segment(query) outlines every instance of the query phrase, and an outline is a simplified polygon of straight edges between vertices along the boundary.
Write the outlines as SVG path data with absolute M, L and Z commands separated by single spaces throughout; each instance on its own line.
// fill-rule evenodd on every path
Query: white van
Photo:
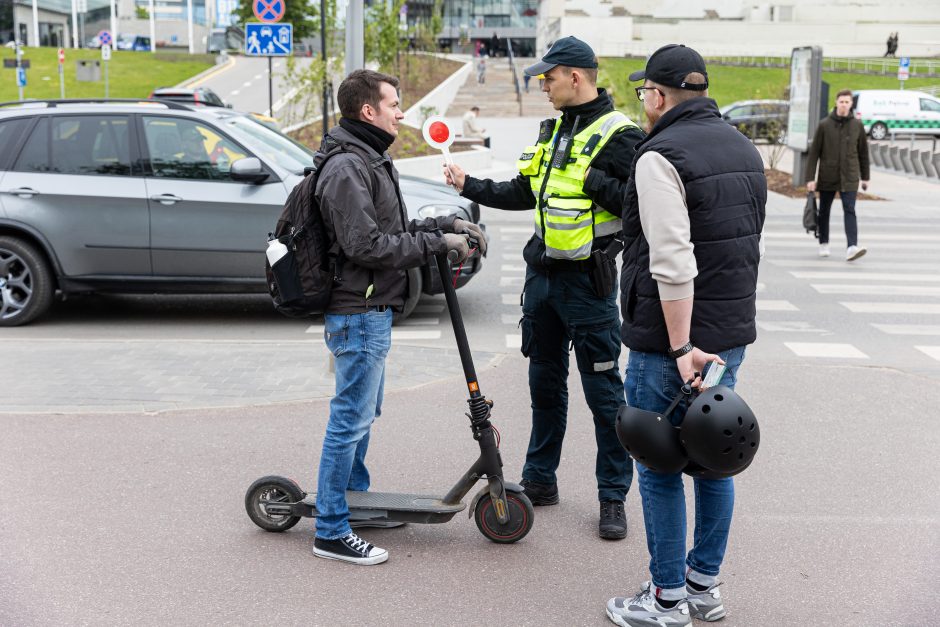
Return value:
M 940 99 L 922 92 L 905 90 L 860 90 L 853 92 L 854 108 L 856 118 L 860 119 L 872 139 L 882 140 L 890 133 L 940 135 Z

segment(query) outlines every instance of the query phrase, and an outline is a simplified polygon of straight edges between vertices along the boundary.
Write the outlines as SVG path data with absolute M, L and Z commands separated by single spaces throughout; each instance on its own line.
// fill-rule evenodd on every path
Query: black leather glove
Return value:
M 457 234 L 466 234 L 475 239 L 479 242 L 480 253 L 485 257 L 487 250 L 487 243 L 486 236 L 482 229 L 477 224 L 458 218 L 454 220 L 453 228 L 453 232 Z

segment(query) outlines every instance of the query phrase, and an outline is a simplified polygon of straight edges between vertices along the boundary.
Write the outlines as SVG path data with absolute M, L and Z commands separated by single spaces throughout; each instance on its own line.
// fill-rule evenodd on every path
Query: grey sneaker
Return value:
M 692 625 L 688 602 L 683 600 L 672 608 L 666 609 L 659 605 L 649 582 L 644 582 L 644 588 L 631 599 L 620 597 L 610 599 L 607 604 L 606 611 L 608 618 L 615 624 L 621 627 L 683 627 Z
M 687 599 L 692 617 L 701 620 L 708 622 L 712 622 L 720 620 L 725 617 L 726 613 L 718 587 L 721 583 L 719 582 L 704 591 L 700 592 L 687 585 Z

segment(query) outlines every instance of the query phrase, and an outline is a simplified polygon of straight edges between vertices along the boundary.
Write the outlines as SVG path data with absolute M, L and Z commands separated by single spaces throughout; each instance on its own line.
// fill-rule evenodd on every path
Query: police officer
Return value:
M 637 143 L 643 139 L 643 132 L 623 114 L 615 111 L 608 93 L 596 87 L 598 61 L 591 47 L 572 36 L 558 40 L 540 62 L 524 70 L 526 74 L 545 78 L 542 89 L 562 116 L 542 121 L 536 145 L 525 148 L 517 165 L 521 173 L 509 182 L 475 179 L 455 165 L 445 166 L 445 180 L 468 198 L 491 207 L 508 210 L 534 210 L 534 233 L 522 252 L 527 264 L 522 321 L 522 353 L 529 358 L 529 378 L 532 412 L 532 430 L 521 482 L 533 505 L 553 505 L 559 500 L 556 478 L 567 421 L 569 349 L 573 345 L 585 396 L 593 415 L 597 445 L 596 472 L 600 510 L 599 534 L 602 538 L 619 539 L 627 535 L 624 501 L 632 480 L 632 463 L 616 438 L 614 427 L 617 410 L 625 402 L 618 367 L 620 348 L 615 259 L 621 247 L 620 203 L 600 206 L 594 198 L 620 197 L 611 192 L 626 181 Z

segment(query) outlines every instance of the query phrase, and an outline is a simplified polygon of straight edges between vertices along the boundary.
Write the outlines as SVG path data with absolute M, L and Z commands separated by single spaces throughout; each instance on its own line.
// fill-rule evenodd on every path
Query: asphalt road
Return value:
M 620 543 L 598 540 L 592 424 L 575 374 L 570 381 L 569 427 L 559 478 L 561 504 L 537 510 L 534 530 L 515 546 L 488 543 L 462 514 L 449 523 L 363 533 L 392 553 L 387 564 L 369 569 L 313 558 L 311 520 L 282 535 L 257 530 L 244 513 L 244 491 L 255 478 L 270 473 L 292 476 L 312 491 L 328 409 L 327 398 L 217 408 L 194 395 L 188 409 L 158 413 L 126 410 L 32 414 L 0 408 L 0 557 L 0 625 L 192 625 L 299 624 L 310 625 L 605 625 L 604 605 L 609 596 L 631 594 L 648 575 L 642 517 L 636 490 L 628 497 L 629 537 Z M 729 614 L 723 625 L 927 625 L 935 623 L 938 550 L 940 436 L 932 401 L 940 376 L 940 287 L 936 277 L 940 219 L 930 186 L 878 173 L 872 185 L 895 200 L 860 202 L 862 242 L 871 252 L 853 265 L 841 260 L 840 210 L 833 210 L 833 258 L 819 260 L 812 239 L 798 228 L 802 202 L 774 196 L 768 209 L 767 252 L 760 275 L 758 343 L 749 348 L 738 388 L 760 419 L 763 443 L 753 466 L 736 480 L 737 502 L 729 552 L 720 579 Z M 271 351 L 264 344 L 298 342 L 293 358 L 322 362 L 326 351 L 307 322 L 281 320 L 262 297 L 166 298 L 125 296 L 78 299 L 58 304 L 42 323 L 0 333 L 0 376 L 11 395 L 29 385 L 39 406 L 69 382 L 43 373 L 69 368 L 107 371 L 109 359 L 127 368 L 120 354 L 136 347 L 214 362 L 220 378 Z M 454 374 L 453 338 L 440 297 L 432 297 L 401 331 L 392 353 L 422 349 L 422 367 L 441 369 L 423 385 L 391 386 L 368 454 L 375 490 L 444 493 L 476 456 L 465 417 L 463 380 Z M 484 273 L 460 291 L 461 306 L 478 361 L 481 390 L 494 401 L 507 477 L 518 480 L 528 435 L 526 363 L 517 350 L 522 253 L 532 214 L 483 211 L 493 243 Z M 56 347 L 71 363 L 56 363 L 54 350 L 42 365 L 29 358 L 40 345 Z

